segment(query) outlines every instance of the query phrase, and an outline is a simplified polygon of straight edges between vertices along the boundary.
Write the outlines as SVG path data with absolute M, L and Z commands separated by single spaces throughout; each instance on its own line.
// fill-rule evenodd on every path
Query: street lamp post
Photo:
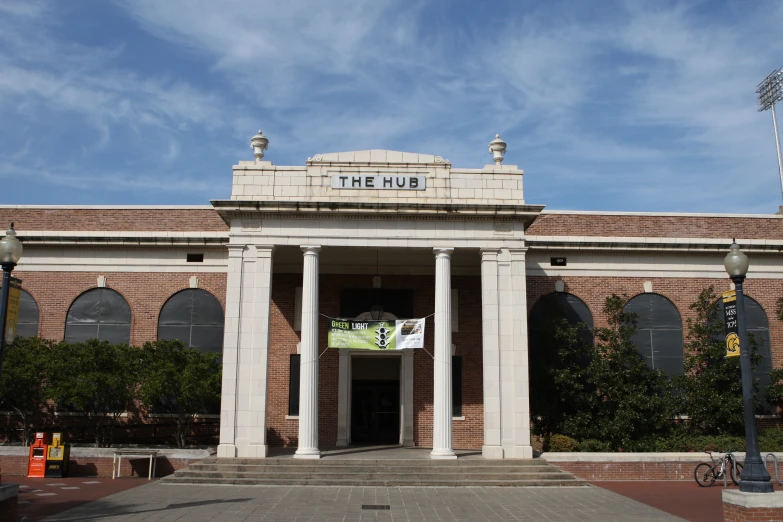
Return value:
M 0 375 L 2 375 L 2 364 L 4 352 L 6 344 L 6 332 L 7 312 L 11 279 L 11 273 L 21 257 L 23 249 L 21 242 L 16 237 L 16 233 L 11 222 L 11 228 L 6 232 L 6 236 L 0 241 L 0 267 L 2 267 L 2 287 L 0 290 Z
M 749 265 L 748 257 L 740 251 L 736 241 L 731 244 L 730 251 L 724 259 L 724 267 L 735 285 L 736 291 L 737 321 L 738 334 L 740 339 L 740 361 L 746 445 L 746 454 L 741 477 L 740 490 L 744 492 L 761 493 L 773 492 L 773 486 L 765 464 L 760 455 L 755 419 L 754 396 L 752 382 L 752 374 L 750 358 L 750 351 L 745 324 L 743 285 Z

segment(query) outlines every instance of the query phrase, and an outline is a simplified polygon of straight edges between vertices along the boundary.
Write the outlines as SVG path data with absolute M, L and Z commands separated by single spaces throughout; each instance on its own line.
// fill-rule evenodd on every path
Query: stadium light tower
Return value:
M 756 92 L 759 97 L 759 112 L 771 109 L 772 113 L 777 151 L 779 173 L 781 180 L 781 189 L 783 194 L 783 160 L 781 157 L 781 148 L 775 110 L 775 102 L 783 100 L 783 67 L 768 75 L 758 86 Z M 783 212 L 783 207 L 780 208 Z

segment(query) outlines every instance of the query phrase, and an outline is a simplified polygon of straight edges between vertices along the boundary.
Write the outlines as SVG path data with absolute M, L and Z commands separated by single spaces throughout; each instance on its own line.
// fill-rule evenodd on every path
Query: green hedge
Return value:
M 632 452 L 696 452 L 711 451 L 722 452 L 726 451 L 739 452 L 745 452 L 745 438 L 729 435 L 717 435 L 713 436 L 695 435 L 684 431 L 674 433 L 667 437 L 652 437 L 633 442 L 628 447 L 620 448 L 619 451 Z M 612 451 L 611 445 L 607 442 L 592 439 L 579 441 L 567 436 L 558 434 L 550 436 L 546 442 L 544 450 L 554 452 L 603 452 Z M 783 452 L 783 429 L 777 428 L 769 428 L 759 433 L 759 445 L 762 453 L 771 452 Z

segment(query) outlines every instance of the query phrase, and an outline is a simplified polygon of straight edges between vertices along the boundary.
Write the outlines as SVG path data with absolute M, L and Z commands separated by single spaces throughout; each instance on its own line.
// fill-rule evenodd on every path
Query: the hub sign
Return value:
M 364 189 L 387 190 L 426 190 L 426 176 L 377 175 L 358 175 L 336 174 L 332 176 L 332 188 L 337 189 Z

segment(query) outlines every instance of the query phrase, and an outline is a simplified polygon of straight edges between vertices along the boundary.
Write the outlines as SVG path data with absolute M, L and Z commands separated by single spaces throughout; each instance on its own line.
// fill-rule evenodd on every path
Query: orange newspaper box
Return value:
M 47 448 L 51 440 L 51 434 L 43 432 L 36 432 L 35 442 L 30 447 L 28 466 L 28 477 L 45 477 Z

